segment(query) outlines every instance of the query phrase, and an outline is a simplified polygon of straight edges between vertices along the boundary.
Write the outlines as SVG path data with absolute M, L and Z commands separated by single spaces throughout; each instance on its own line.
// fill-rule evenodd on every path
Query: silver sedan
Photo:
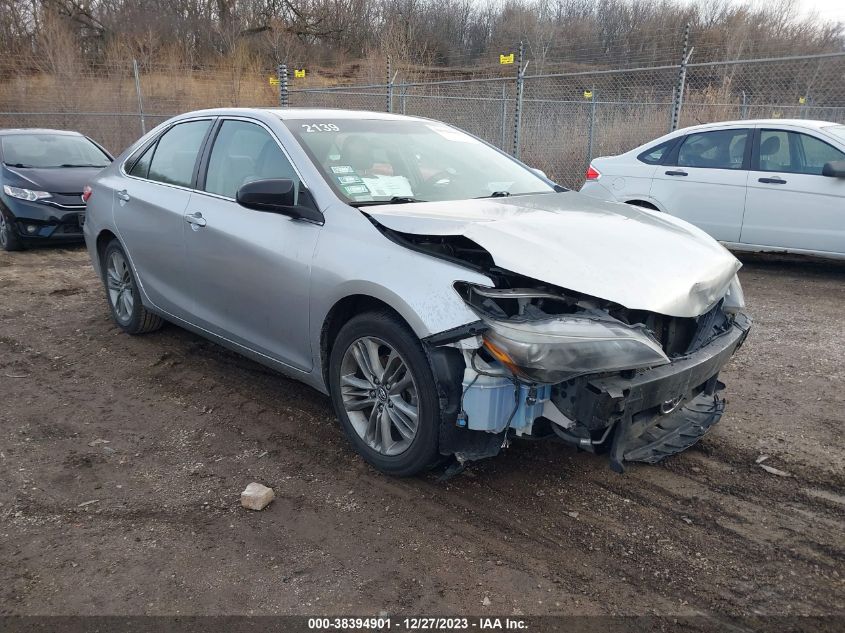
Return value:
M 355 449 L 376 468 L 395 475 L 411 475 L 449 458 L 456 469 L 470 461 L 495 455 L 516 436 L 551 437 L 593 452 L 609 452 L 612 467 L 621 471 L 625 461 L 655 462 L 694 443 L 721 418 L 724 406 L 718 374 L 749 331 L 735 258 L 712 238 L 682 220 L 631 206 L 600 201 L 571 192 L 470 134 L 433 120 L 378 113 L 329 110 L 218 109 L 193 112 L 166 121 L 139 140 L 90 183 L 84 237 L 116 323 L 129 334 L 151 333 L 167 320 L 330 394 L 339 420 Z

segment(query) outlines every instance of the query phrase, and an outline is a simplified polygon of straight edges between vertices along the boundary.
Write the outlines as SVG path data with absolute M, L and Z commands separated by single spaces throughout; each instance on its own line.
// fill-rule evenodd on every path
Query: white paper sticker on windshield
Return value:
M 427 125 L 427 127 L 444 138 L 451 141 L 467 143 L 478 143 L 477 139 L 474 138 L 465 133 L 453 128 L 443 125 L 438 125 L 434 124 L 432 125 Z
M 335 174 L 350 174 L 354 173 L 352 166 L 339 165 L 337 166 L 332 166 L 331 169 Z
M 388 176 L 379 175 L 371 177 L 363 177 L 363 181 L 373 196 L 390 198 L 395 196 L 402 197 L 413 197 L 414 194 L 408 179 L 403 176 Z
M 343 188 L 347 194 L 366 194 L 370 193 L 370 192 L 367 186 L 363 184 L 357 184 L 355 185 L 345 185 Z

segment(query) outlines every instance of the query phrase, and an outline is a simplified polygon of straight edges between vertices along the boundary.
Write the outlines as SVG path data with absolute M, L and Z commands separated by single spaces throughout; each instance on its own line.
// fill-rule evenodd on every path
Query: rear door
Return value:
M 691 133 L 672 149 L 671 154 L 654 173 L 651 189 L 651 197 L 667 212 L 688 221 L 702 229 L 718 240 L 736 242 L 740 236 L 746 191 L 747 170 L 750 159 L 750 144 L 751 130 L 747 128 L 727 128 Z
M 281 177 L 293 180 L 298 189 L 302 180 L 274 135 L 262 124 L 248 119 L 228 118 L 220 121 L 200 175 L 196 193 L 190 199 L 185 215 L 187 258 L 186 270 L 190 280 L 194 301 L 194 323 L 212 332 L 286 364 L 307 371 L 312 365 L 309 331 L 309 296 L 311 261 L 321 226 L 279 214 L 248 209 L 235 202 L 236 189 L 248 181 Z
M 190 312 L 190 302 L 185 271 L 184 214 L 190 197 L 200 151 L 212 124 L 212 118 L 179 123 L 171 127 L 130 164 L 125 165 L 127 177 L 123 178 L 115 195 L 115 219 L 118 230 L 146 295 L 158 308 L 181 318 L 186 318 Z
M 783 128 L 761 128 L 755 136 L 752 170 L 749 176 L 745 216 L 740 242 L 750 245 L 830 253 L 845 253 L 845 179 L 822 176 L 822 170 L 825 162 L 845 160 L 845 153 L 833 146 L 831 142 L 808 132 L 784 126 Z

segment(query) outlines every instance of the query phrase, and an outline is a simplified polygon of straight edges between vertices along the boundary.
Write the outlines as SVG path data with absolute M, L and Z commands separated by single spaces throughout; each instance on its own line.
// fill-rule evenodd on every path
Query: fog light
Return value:
M 38 229 L 39 228 L 35 225 L 29 224 L 30 225 L 26 225 L 26 232 L 31 235 L 36 233 Z

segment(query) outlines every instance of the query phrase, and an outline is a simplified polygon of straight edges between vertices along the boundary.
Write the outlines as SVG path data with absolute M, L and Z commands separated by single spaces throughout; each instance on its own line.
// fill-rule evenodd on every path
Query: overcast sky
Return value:
M 845 23 L 845 0 L 796 0 L 799 7 L 799 11 L 802 17 L 810 15 L 814 12 L 821 18 L 825 20 L 838 21 Z M 768 0 L 750 0 L 752 4 L 761 4 L 768 3 Z M 680 0 L 684 2 L 696 3 L 699 0 Z M 746 0 L 735 0 L 740 3 Z
M 834 20 L 845 22 L 845 0 L 800 0 L 804 13 L 807 14 L 815 10 L 823 19 Z

